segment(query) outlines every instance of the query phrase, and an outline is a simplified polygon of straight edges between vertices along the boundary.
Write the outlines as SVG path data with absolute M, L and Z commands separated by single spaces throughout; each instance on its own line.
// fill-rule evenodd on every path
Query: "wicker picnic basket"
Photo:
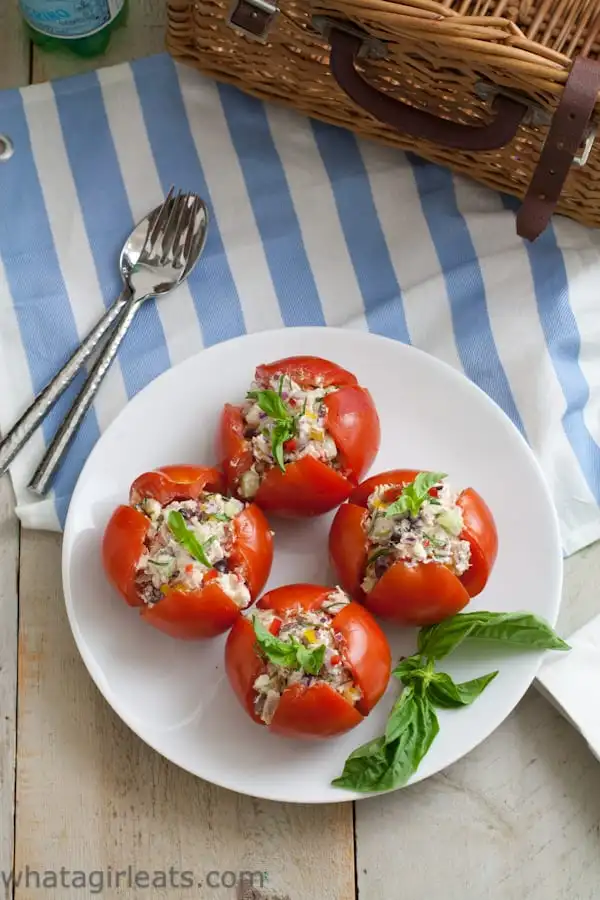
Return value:
M 178 59 L 263 99 L 286 103 L 310 116 L 351 129 L 357 133 L 414 152 L 501 191 L 524 198 L 516 220 L 519 233 L 532 241 L 543 231 L 555 210 L 589 225 L 600 226 L 600 140 L 594 143 L 600 80 L 600 0 L 320 0 L 263 0 L 204 0 L 168 0 L 168 49 Z

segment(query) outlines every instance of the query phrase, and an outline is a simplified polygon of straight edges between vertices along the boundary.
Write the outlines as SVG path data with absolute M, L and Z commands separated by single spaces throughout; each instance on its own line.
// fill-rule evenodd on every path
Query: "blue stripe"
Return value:
M 355 136 L 346 130 L 315 121 L 312 125 L 318 147 L 330 180 L 341 224 L 362 296 L 368 325 L 372 332 L 410 343 L 410 337 L 405 316 L 401 292 L 375 206 L 366 169 Z
M 109 307 L 122 289 L 118 265 L 119 253 L 124 242 L 135 225 L 129 204 L 103 101 L 102 93 L 96 73 L 88 73 L 73 80 L 67 79 L 54 82 L 53 87 L 68 157 L 105 305 Z M 171 365 L 155 301 L 144 304 L 119 353 L 127 393 L 130 397 Z
M 269 127 L 266 110 L 263 104 L 228 85 L 219 85 L 219 94 L 233 144 L 238 157 L 264 250 L 285 326 L 325 325 L 323 312 L 313 274 L 308 259 L 285 173 Z
M 564 431 L 578 461 L 585 479 L 596 500 L 600 504 L 600 448 L 589 431 L 585 422 L 584 411 L 590 396 L 589 386 L 580 365 L 581 339 L 576 319 L 570 304 L 568 278 L 561 249 L 558 245 L 554 228 L 550 225 L 534 243 L 524 242 L 530 263 L 539 318 L 553 365 L 565 399 L 566 407 L 562 420 Z M 521 202 L 503 195 L 504 208 L 516 212 Z
M 165 193 L 173 184 L 186 190 L 197 192 L 209 206 L 211 219 L 207 240 L 201 261 L 191 275 L 188 283 L 202 331 L 205 345 L 211 345 L 246 332 L 239 296 L 227 259 L 219 229 L 218 219 L 213 210 L 208 187 L 190 128 L 174 64 L 169 57 L 162 55 L 133 62 L 132 68 L 141 104 L 147 132 L 162 187 Z M 228 177 L 224 171 L 221 177 Z
M 465 220 L 458 207 L 452 175 L 448 170 L 425 162 L 409 155 L 423 210 L 442 270 L 450 303 L 454 334 L 461 363 L 466 375 L 477 384 L 504 410 L 523 435 L 525 430 L 494 340 L 487 308 L 484 283 L 477 255 Z
M 11 90 L 0 95 L 0 119 L 3 129 L 14 141 L 15 153 L 8 163 L 0 165 L 0 250 L 31 375 L 34 392 L 38 393 L 63 364 L 80 342 L 58 259 L 42 192 L 33 158 L 29 132 L 20 92 Z M 92 409 L 83 422 L 54 481 L 58 518 L 63 526 L 70 495 L 79 472 L 99 434 L 97 421 Z M 83 371 L 43 422 L 43 433 L 47 444 L 72 402 L 85 377 Z

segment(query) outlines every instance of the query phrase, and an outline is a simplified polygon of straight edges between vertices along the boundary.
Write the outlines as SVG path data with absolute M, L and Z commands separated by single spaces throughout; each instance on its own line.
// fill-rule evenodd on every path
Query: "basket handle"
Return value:
M 498 94 L 493 104 L 495 116 L 489 124 L 477 126 L 459 124 L 408 105 L 381 93 L 364 79 L 356 70 L 355 63 L 363 42 L 361 37 L 332 26 L 329 33 L 331 73 L 340 87 L 352 100 L 379 120 L 411 136 L 428 140 L 444 146 L 467 151 L 480 151 L 500 148 L 512 141 L 527 110 L 526 105 Z

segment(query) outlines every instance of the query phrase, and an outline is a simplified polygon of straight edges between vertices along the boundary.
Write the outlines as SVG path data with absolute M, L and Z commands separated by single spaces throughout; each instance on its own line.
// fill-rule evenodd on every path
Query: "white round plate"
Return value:
M 344 801 L 366 796 L 330 786 L 351 750 L 380 733 L 399 686 L 394 683 L 366 721 L 345 736 L 325 741 L 301 742 L 275 736 L 249 719 L 229 688 L 223 665 L 224 637 L 197 643 L 176 641 L 146 625 L 108 585 L 101 566 L 100 549 L 103 531 L 114 506 L 127 501 L 129 485 L 139 473 L 170 463 L 215 463 L 215 428 L 224 401 L 241 401 L 259 363 L 295 354 L 324 356 L 353 371 L 374 397 L 382 422 L 382 444 L 372 472 L 402 467 L 445 471 L 455 487 L 474 486 L 488 502 L 497 522 L 500 550 L 490 583 L 469 608 L 499 611 L 530 610 L 555 624 L 560 600 L 562 561 L 556 516 L 538 465 L 522 437 L 501 410 L 465 377 L 428 355 L 397 342 L 358 331 L 317 328 L 300 328 L 252 334 L 212 347 L 162 375 L 134 398 L 100 439 L 83 470 L 72 499 L 64 536 L 63 575 L 67 609 L 76 644 L 94 681 L 116 712 L 145 742 L 179 766 L 211 782 L 236 791 L 268 799 L 314 803 Z M 468 753 L 504 720 L 528 688 L 541 662 L 542 653 L 476 646 L 445 659 L 448 671 L 462 680 L 497 669 L 501 673 L 469 709 L 439 713 L 440 732 L 412 781 L 432 775 Z M 311 521 L 273 522 L 277 550 L 268 588 L 295 582 L 335 583 L 326 559 L 330 515 Z M 415 651 L 415 631 L 387 628 L 394 658 Z

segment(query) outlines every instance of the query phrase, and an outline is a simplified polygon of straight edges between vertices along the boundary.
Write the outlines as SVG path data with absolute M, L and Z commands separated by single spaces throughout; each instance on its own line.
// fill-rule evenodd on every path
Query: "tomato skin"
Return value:
M 293 685 L 284 691 L 269 728 L 272 732 L 288 737 L 304 739 L 321 739 L 343 734 L 363 722 L 363 717 L 357 707 L 353 706 L 328 684 L 316 684 L 308 687 L 303 685 Z
M 366 508 L 369 497 L 375 489 L 381 485 L 388 484 L 397 489 L 398 493 L 403 486 L 413 481 L 418 474 L 420 470 L 406 469 L 396 469 L 380 473 L 372 476 L 365 480 L 354 489 L 349 498 L 349 503 Z
M 144 541 L 150 524 L 147 516 L 132 506 L 121 505 L 115 510 L 105 530 L 102 546 L 103 564 L 109 580 L 130 606 L 140 607 L 140 615 L 148 623 L 172 637 L 184 640 L 194 640 L 213 637 L 228 630 L 241 613 L 240 609 L 219 585 L 214 572 L 208 572 L 201 587 L 192 590 L 175 587 L 167 588 L 159 603 L 147 606 L 140 595 L 135 582 L 138 562 L 144 548 Z M 255 504 L 249 504 L 232 522 L 232 542 L 229 557 L 233 568 L 245 579 L 252 601 L 259 595 L 269 575 L 273 557 L 272 536 L 264 514 Z M 175 500 L 197 499 L 203 491 L 224 492 L 224 478 L 217 470 L 206 467 L 184 466 L 168 466 L 139 476 L 133 484 L 130 493 L 133 503 L 145 497 L 152 497 L 164 506 Z
M 306 456 L 286 465 L 285 473 L 276 467 L 271 468 L 265 475 L 253 500 L 264 510 L 286 518 L 303 517 L 314 517 L 328 512 L 345 501 L 352 489 L 352 483 L 340 473 L 312 456 Z
M 294 684 L 284 691 L 271 723 L 268 727 L 254 712 L 254 680 L 266 670 L 266 663 L 257 651 L 252 624 L 247 617 L 240 616 L 229 633 L 226 644 L 225 659 L 227 675 L 238 700 L 252 719 L 272 731 L 285 736 L 304 739 L 326 738 L 343 733 L 361 722 L 376 704 L 386 689 L 390 677 L 391 661 L 389 646 L 382 630 L 367 610 L 355 603 L 350 603 L 332 618 L 332 627 L 343 639 L 343 656 L 364 696 L 355 707 L 330 686 L 325 684 Z M 257 602 L 257 608 L 271 610 L 281 617 L 292 609 L 318 610 L 332 591 L 331 587 L 308 584 L 295 584 L 281 587 L 267 593 Z
M 291 378 L 304 389 L 318 385 L 324 387 L 353 385 L 357 384 L 356 376 L 331 361 L 312 356 L 295 356 L 277 360 L 268 364 L 258 365 L 255 375 L 257 381 L 265 382 L 274 377 L 282 374 Z
M 307 455 L 286 465 L 284 473 L 274 464 L 264 475 L 254 500 L 264 510 L 286 517 L 307 517 L 321 515 L 342 504 L 373 462 L 380 445 L 380 422 L 374 403 L 368 391 L 358 385 L 356 376 L 332 362 L 315 357 L 296 356 L 257 366 L 254 379 L 260 384 L 280 375 L 288 375 L 304 389 L 335 386 L 340 389 L 324 398 L 326 430 L 336 443 L 341 468 L 335 469 L 326 462 Z M 239 495 L 240 478 L 251 468 L 254 460 L 250 440 L 246 439 L 241 406 L 225 404 L 221 418 L 218 442 L 218 450 L 229 490 Z M 286 451 L 292 451 L 296 441 L 293 437 L 285 445 Z
M 324 401 L 327 411 L 325 426 L 336 443 L 344 470 L 350 473 L 350 479 L 356 484 L 368 470 L 376 457 L 380 443 L 380 421 L 374 402 L 366 389 L 357 385 L 344 387 L 325 397 Z
M 240 611 L 236 604 L 229 598 L 218 584 L 213 580 L 194 590 L 169 589 L 162 600 L 152 606 L 145 606 L 141 611 L 141 617 L 151 625 L 174 638 L 185 640 L 195 640 L 214 637 L 228 630 L 240 615 Z
M 371 614 L 363 607 L 356 603 L 351 603 L 336 614 L 333 620 L 333 628 L 343 636 L 346 648 L 345 655 L 356 682 L 361 688 L 363 695 L 356 705 L 356 709 L 365 717 L 373 709 L 386 689 L 390 675 L 392 662 L 389 645 L 384 633 Z
M 256 678 L 266 670 L 266 664 L 259 656 L 255 648 L 255 639 L 253 626 L 248 618 L 241 616 L 236 619 L 227 637 L 225 648 L 225 666 L 228 679 L 239 701 L 251 718 L 260 725 L 264 724 L 254 710 L 254 698 L 255 694 L 253 686 Z
M 130 506 L 120 505 L 111 516 L 105 531 L 102 544 L 102 558 L 104 568 L 109 580 L 130 606 L 143 606 L 143 601 L 136 590 L 134 582 L 137 563 L 141 555 L 145 538 L 149 525 L 149 519 L 139 511 Z
M 374 614 L 402 625 L 422 626 L 434 624 L 461 611 L 470 602 L 470 596 L 457 577 L 447 567 L 435 562 L 409 567 L 400 559 L 388 569 L 369 593 L 363 593 L 363 604 Z
M 233 491 L 238 489 L 240 476 L 252 466 L 253 458 L 249 443 L 244 437 L 244 425 L 240 407 L 226 404 L 221 416 L 218 439 L 218 455 L 221 460 L 228 488 Z
M 340 506 L 333 520 L 329 534 L 329 555 L 342 587 L 350 596 L 363 602 L 363 593 L 361 587 L 368 556 L 368 541 L 363 525 L 366 514 L 365 508 L 349 502 Z
M 483 590 L 496 559 L 498 550 L 498 537 L 492 513 L 482 497 L 473 490 L 469 488 L 462 492 L 457 501 L 463 515 L 464 528 L 461 534 L 461 538 L 468 540 L 471 546 L 472 564 L 468 570 L 459 578 L 471 596 L 475 596 Z
M 163 467 L 143 474 L 134 481 L 130 490 L 130 503 L 135 504 L 147 497 L 152 498 L 165 505 L 176 500 L 182 501 L 196 499 L 205 490 L 224 493 L 225 487 L 223 475 L 216 469 L 209 467 L 203 467 L 183 464 Z
M 395 499 L 404 485 L 412 482 L 420 470 L 397 469 L 377 474 L 367 479 L 353 490 L 347 503 L 338 510 L 331 527 L 329 541 L 330 556 L 343 588 L 376 615 L 402 625 L 425 625 L 434 624 L 461 611 L 486 585 L 497 555 L 498 539 L 496 527 L 491 512 L 479 494 L 470 487 L 462 492 L 456 500 L 462 511 L 464 526 L 459 538 L 469 542 L 471 549 L 471 565 L 463 575 L 457 576 L 448 568 L 436 562 L 409 566 L 401 560 L 395 561 L 380 578 L 371 592 L 365 593 L 361 587 L 368 557 L 368 541 L 362 526 L 369 497 L 376 488 L 382 485 L 390 485 L 390 491 L 386 493 L 386 500 Z
M 233 519 L 233 531 L 234 535 L 233 546 L 229 557 L 235 568 L 241 572 L 247 584 L 253 600 L 259 595 L 269 576 L 273 558 L 273 539 L 268 523 L 263 513 L 257 505 L 251 504 Z

